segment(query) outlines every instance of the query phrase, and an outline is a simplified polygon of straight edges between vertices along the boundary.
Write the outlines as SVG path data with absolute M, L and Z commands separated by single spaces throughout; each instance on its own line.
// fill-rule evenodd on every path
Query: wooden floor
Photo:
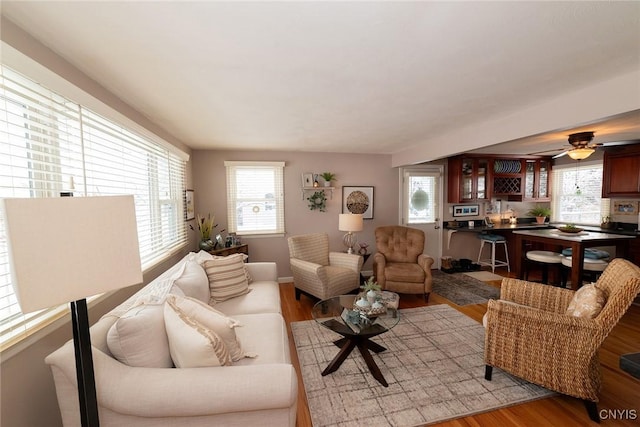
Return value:
M 633 378 L 619 368 L 619 358 L 621 354 L 636 352 L 640 351 L 640 306 L 634 304 L 608 336 L 600 350 L 603 379 L 603 386 L 598 407 L 603 417 L 602 426 L 640 426 L 640 380 Z M 451 427 L 506 426 L 574 426 L 599 425 L 590 421 L 582 402 L 575 398 L 561 395 L 553 397 L 442 423 L 434 425 Z M 298 374 L 298 400 L 297 427 L 306 427 L 312 425 L 290 325 L 291 322 L 311 319 L 311 309 L 315 301 L 303 295 L 299 301 L 295 300 L 293 283 L 281 284 L 281 293 L 283 314 L 287 324 L 292 361 Z M 400 308 L 408 308 L 440 304 L 447 304 L 479 322 L 486 311 L 486 304 L 459 306 L 433 293 L 427 305 L 420 296 L 402 295 Z M 626 419 L 614 419 L 614 413 L 621 418 L 621 411 L 626 411 Z M 491 283 L 499 288 L 500 281 Z M 356 352 L 349 357 L 360 357 Z M 497 270 L 497 274 L 507 275 Z

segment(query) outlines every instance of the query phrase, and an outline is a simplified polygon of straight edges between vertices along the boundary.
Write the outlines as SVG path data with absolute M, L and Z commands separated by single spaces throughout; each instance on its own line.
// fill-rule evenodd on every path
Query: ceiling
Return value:
M 250 2 L 176 1 L 153 2 L 3 1 L 1 14 L 162 128 L 192 148 L 385 153 L 391 154 L 428 142 L 433 135 L 445 134 L 462 125 L 479 124 L 605 79 L 640 67 L 640 2 Z M 500 146 L 501 152 L 524 154 L 565 146 L 568 134 L 586 129 L 596 131 L 594 142 L 640 138 L 640 83 L 636 110 L 623 114 L 526 135 Z

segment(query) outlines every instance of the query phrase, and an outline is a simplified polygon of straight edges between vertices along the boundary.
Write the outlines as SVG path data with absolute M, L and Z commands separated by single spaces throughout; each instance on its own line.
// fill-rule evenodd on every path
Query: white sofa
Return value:
M 273 426 L 295 426 L 297 405 L 297 375 L 291 363 L 286 325 L 282 316 L 275 263 L 249 263 L 245 265 L 253 280 L 249 286 L 251 293 L 213 304 L 215 308 L 243 325 L 234 329 L 244 352 L 258 354 L 253 358 L 243 358 L 229 366 L 188 368 L 154 367 L 135 367 L 119 362 L 111 352 L 107 337 L 114 324 L 141 300 L 166 297 L 167 293 L 191 296 L 203 290 L 183 286 L 177 289 L 177 284 L 186 281 L 176 277 L 186 274 L 185 265 L 197 255 L 190 254 L 119 306 L 101 318 L 91 329 L 95 377 L 100 421 L 102 426 L 245 426 L 250 425 Z M 53 374 L 63 422 L 65 426 L 80 426 L 80 421 L 73 345 L 70 341 L 45 358 Z

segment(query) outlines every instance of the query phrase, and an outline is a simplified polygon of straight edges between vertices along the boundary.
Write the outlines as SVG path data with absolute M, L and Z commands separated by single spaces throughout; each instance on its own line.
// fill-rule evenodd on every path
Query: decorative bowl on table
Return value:
M 558 227 L 558 230 L 565 233 L 570 233 L 574 234 L 582 232 L 584 229 L 578 227 L 572 226 L 566 226 L 562 227 Z

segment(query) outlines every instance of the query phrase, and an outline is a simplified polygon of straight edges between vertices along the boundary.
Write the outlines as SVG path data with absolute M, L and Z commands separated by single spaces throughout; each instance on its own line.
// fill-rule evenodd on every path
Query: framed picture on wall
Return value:
M 479 216 L 479 205 L 453 205 L 453 217 L 475 216 Z
M 194 190 L 188 189 L 186 190 L 185 191 L 185 220 L 187 221 L 195 219 L 194 193 Z
M 374 207 L 374 186 L 342 186 L 343 194 L 343 202 L 342 213 L 347 213 L 362 214 L 364 219 L 373 219 Z
M 314 175 L 312 172 L 302 173 L 302 186 L 305 187 L 313 187 L 314 180 L 313 175 Z

